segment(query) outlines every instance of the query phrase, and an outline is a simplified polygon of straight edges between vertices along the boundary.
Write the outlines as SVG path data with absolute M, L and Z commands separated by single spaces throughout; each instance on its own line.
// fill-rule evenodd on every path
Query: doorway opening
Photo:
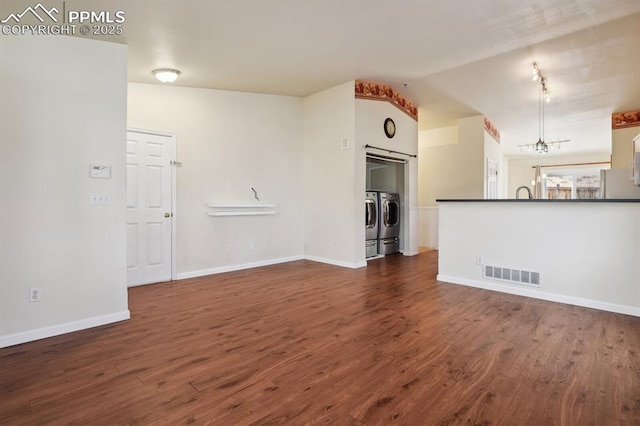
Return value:
M 375 195 L 378 213 L 378 230 L 376 241 L 369 239 L 364 242 L 368 259 L 382 257 L 388 254 L 403 252 L 406 246 L 405 235 L 406 224 L 408 217 L 406 209 L 406 196 L 405 173 L 406 160 L 399 159 L 371 154 L 366 154 L 366 188 L 368 201 Z M 367 220 L 371 217 L 366 209 Z

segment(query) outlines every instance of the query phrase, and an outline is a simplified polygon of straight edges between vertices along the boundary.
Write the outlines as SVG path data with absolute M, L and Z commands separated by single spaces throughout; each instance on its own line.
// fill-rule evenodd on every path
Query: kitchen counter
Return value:
M 493 200 L 454 200 L 439 200 L 439 269 L 438 280 L 442 281 L 626 314 L 640 316 L 640 199 L 575 200 Z

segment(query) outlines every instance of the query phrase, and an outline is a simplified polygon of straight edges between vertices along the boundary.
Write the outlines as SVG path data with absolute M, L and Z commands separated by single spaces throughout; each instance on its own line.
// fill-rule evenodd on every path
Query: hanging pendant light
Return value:
M 535 145 L 535 151 L 538 153 L 543 153 L 544 151 L 545 144 L 543 140 L 543 132 L 542 128 L 543 124 L 543 118 L 542 111 L 543 107 L 541 99 L 541 86 L 539 89 L 539 101 L 538 105 L 539 113 L 539 139 L 537 143 Z
M 548 145 L 544 141 L 544 98 L 547 91 L 546 86 L 546 79 L 540 75 L 539 70 L 538 73 L 540 76 L 539 99 L 539 140 L 535 145 L 535 149 L 537 153 L 543 154 L 548 153 Z
M 538 83 L 539 95 L 538 111 L 539 113 L 539 137 L 537 143 L 518 145 L 521 152 L 528 151 L 532 153 L 535 149 L 535 153 L 544 154 L 548 153 L 554 146 L 559 149 L 561 141 L 554 141 L 550 145 L 545 142 L 544 121 L 544 104 L 551 102 L 551 96 L 547 80 L 541 71 L 537 63 L 533 61 L 532 68 L 532 79 Z
M 544 154 L 548 153 L 549 148 L 544 139 L 545 135 L 544 118 L 545 118 L 544 113 L 544 105 L 547 101 L 547 96 L 546 96 L 548 92 L 546 86 L 546 78 L 541 78 L 541 84 L 540 101 L 542 113 L 542 141 L 543 147 L 541 153 Z

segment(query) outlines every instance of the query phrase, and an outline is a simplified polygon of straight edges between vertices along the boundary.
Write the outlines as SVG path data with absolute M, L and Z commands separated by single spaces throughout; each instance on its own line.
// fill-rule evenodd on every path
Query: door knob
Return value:
M 169 213 L 164 213 L 164 217 L 167 218 L 171 217 L 171 214 Z

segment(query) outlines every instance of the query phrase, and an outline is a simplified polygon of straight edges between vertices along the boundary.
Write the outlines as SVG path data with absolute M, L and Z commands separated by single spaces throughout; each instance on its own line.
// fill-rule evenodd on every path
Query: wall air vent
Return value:
M 517 269 L 494 266 L 484 265 L 483 268 L 483 277 L 491 279 L 521 284 L 537 286 L 541 286 L 541 273 L 537 272 Z

